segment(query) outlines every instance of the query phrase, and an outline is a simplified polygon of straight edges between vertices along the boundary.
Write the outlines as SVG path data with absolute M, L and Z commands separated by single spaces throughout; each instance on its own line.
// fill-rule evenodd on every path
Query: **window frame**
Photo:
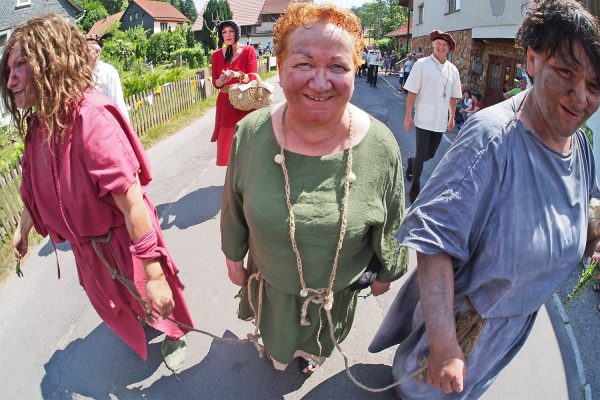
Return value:
M 417 24 L 423 24 L 424 16 L 424 3 L 422 3 L 417 6 Z
M 163 32 L 168 31 L 169 29 L 169 24 L 166 22 L 160 22 L 160 31 Z
M 461 7 L 460 0 L 448 0 L 448 12 L 446 13 L 452 13 L 460 11 Z
M 16 8 L 18 8 L 30 6 L 32 5 L 32 0 L 16 0 L 15 7 Z

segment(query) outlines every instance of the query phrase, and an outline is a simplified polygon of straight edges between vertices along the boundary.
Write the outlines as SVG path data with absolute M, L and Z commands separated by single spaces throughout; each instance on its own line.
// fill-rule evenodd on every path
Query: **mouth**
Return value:
M 307 98 L 312 101 L 320 102 L 325 101 L 331 98 L 330 96 L 325 97 L 323 96 L 319 96 L 303 95 Z
M 561 106 L 561 107 L 565 115 L 571 120 L 577 120 L 581 118 L 582 113 L 575 112 L 566 107 L 562 105 Z

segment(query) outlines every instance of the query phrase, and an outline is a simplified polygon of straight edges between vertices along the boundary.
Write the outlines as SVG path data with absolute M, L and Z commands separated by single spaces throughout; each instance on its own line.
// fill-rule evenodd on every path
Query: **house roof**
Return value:
M 412 27 L 411 27 L 405 22 L 404 24 L 392 31 L 384 35 L 384 37 L 388 37 L 389 38 L 393 37 L 406 36 L 408 32 L 408 34 L 412 35 Z
M 82 12 L 84 9 L 74 0 L 66 0 L 67 2 L 79 12 Z
M 265 0 L 228 0 L 232 13 L 234 21 L 240 26 L 255 25 L 258 23 L 260 14 L 264 4 L 265 4 Z
M 186 22 L 190 22 L 189 19 L 173 6 L 171 4 L 159 1 L 151 0 L 132 0 L 132 4 L 134 1 L 140 7 L 149 15 L 155 20 L 162 21 Z
M 101 36 L 108 27 L 115 22 L 119 21 L 124 13 L 124 11 L 108 16 L 103 19 L 96 21 L 87 34 L 90 36 L 97 36 L 95 35 Z
M 282 14 L 286 9 L 291 2 L 313 3 L 313 0 L 295 0 L 291 1 L 289 0 L 265 0 L 264 5 L 262 9 L 261 14 Z

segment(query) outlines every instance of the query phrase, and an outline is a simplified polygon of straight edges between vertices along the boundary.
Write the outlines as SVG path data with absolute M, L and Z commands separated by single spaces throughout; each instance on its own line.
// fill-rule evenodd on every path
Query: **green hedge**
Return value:
M 199 68 L 204 64 L 205 60 L 204 50 L 200 47 L 195 47 L 193 48 L 184 48 L 176 50 L 172 53 L 172 57 L 177 58 L 175 57 L 181 56 L 183 60 L 189 68 Z

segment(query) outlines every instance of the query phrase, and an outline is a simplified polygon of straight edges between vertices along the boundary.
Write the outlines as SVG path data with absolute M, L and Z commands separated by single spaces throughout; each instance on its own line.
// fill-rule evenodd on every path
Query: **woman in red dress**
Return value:
M 229 20 L 220 23 L 218 27 L 219 40 L 227 46 L 213 52 L 211 57 L 212 71 L 212 80 L 214 87 L 220 90 L 216 106 L 216 115 L 215 128 L 211 140 L 217 142 L 217 157 L 216 166 L 227 166 L 233 137 L 236 124 L 251 111 L 237 110 L 230 104 L 228 94 L 229 86 L 234 83 L 246 83 L 256 78 L 250 74 L 259 72 L 255 49 L 251 45 L 237 46 L 240 35 L 237 24 Z

